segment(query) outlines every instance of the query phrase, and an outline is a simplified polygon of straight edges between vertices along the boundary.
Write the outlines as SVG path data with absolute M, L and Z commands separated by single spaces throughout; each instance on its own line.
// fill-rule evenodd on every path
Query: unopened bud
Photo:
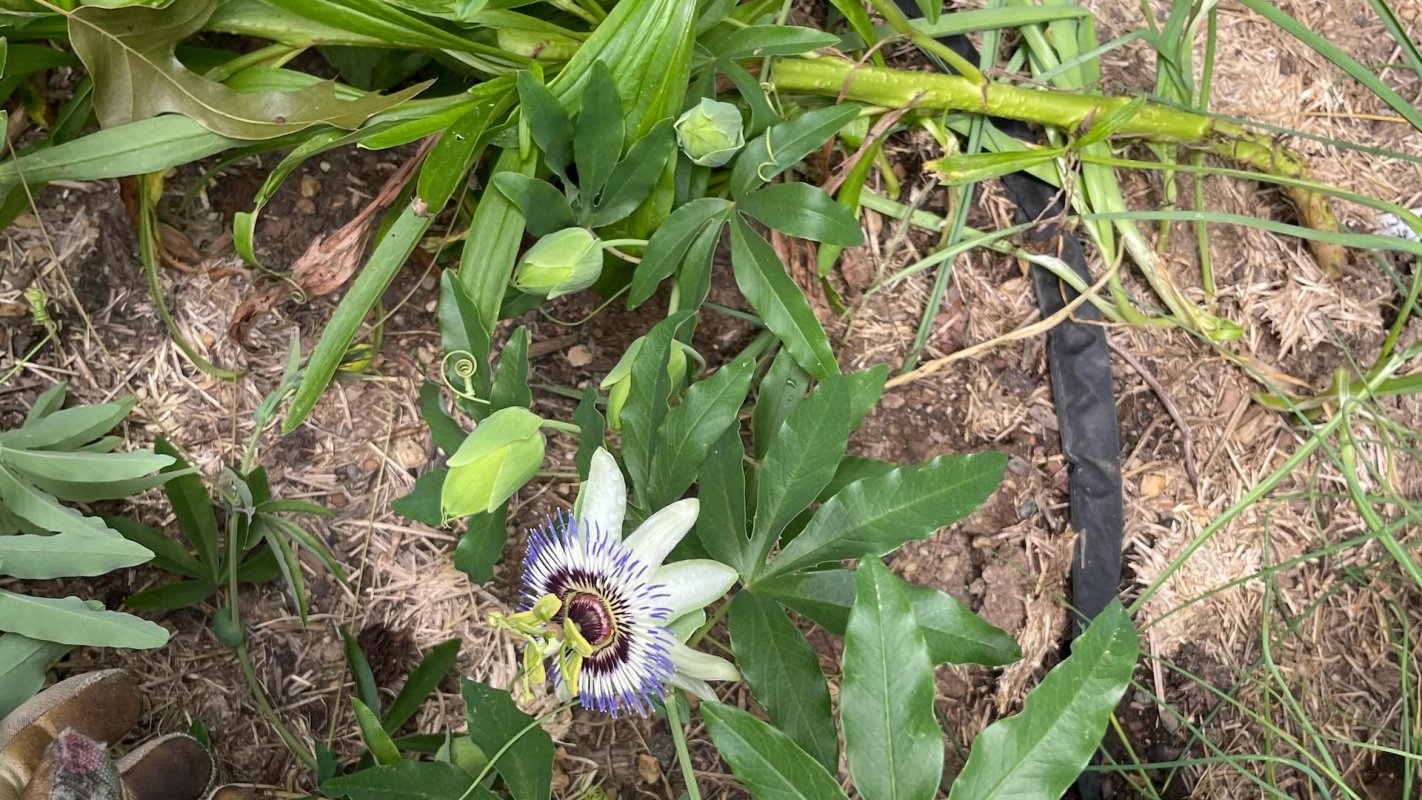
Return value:
M 587 229 L 576 227 L 561 230 L 543 237 L 528 250 L 518 264 L 514 278 L 514 287 L 523 292 L 551 299 L 588 288 L 600 277 L 603 259 L 601 243 L 597 236 Z
M 731 104 L 704 97 L 698 105 L 682 114 L 674 125 L 680 147 L 696 165 L 715 167 L 724 166 L 744 145 L 743 119 L 738 108 Z
M 494 511 L 537 472 L 543 461 L 545 440 L 540 430 L 542 419 L 526 409 L 515 406 L 496 411 L 478 425 L 448 461 L 449 470 L 441 491 L 441 511 L 445 520 Z

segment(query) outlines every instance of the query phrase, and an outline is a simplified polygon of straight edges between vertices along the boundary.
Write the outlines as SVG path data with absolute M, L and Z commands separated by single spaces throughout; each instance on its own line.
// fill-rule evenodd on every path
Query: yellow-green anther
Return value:
M 744 145 L 743 119 L 739 110 L 735 105 L 704 97 L 697 106 L 683 113 L 674 125 L 679 144 L 684 153 L 697 165 L 713 167 L 724 166 Z
M 514 287 L 523 292 L 551 299 L 588 288 L 600 277 L 603 261 L 601 242 L 597 236 L 585 228 L 575 227 L 561 230 L 543 237 L 527 251 L 517 265 L 513 281 Z
M 551 593 L 545 595 L 535 602 L 530 611 L 536 618 L 543 622 L 551 621 L 558 612 L 561 607 L 561 602 L 557 596 Z
M 590 657 L 593 653 L 593 647 L 585 638 L 576 624 L 570 619 L 564 619 L 564 640 L 576 653 L 583 657 Z

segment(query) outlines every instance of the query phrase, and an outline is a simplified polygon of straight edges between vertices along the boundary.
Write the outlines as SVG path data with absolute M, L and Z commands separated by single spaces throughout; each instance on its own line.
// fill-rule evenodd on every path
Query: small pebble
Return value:
M 300 193 L 303 198 L 313 198 L 319 193 L 321 186 L 320 182 L 314 175 L 304 174 L 301 179 L 300 188 Z
M 592 362 L 592 354 L 590 350 L 587 346 L 579 344 L 572 347 L 567 351 L 566 356 L 567 360 L 572 367 L 579 368 L 583 367 Z
M 304 215 L 314 215 L 316 208 L 314 201 L 307 197 L 303 197 L 296 202 L 295 207 L 298 212 Z

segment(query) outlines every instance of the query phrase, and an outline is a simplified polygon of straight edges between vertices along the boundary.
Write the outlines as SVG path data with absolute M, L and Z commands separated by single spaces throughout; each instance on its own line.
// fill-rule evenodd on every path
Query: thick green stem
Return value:
M 776 65 L 771 79 L 777 90 L 838 97 L 882 107 L 900 108 L 911 105 L 928 110 L 970 112 L 1052 126 L 1076 135 L 1090 128 L 1093 120 L 1104 119 L 1131 103 L 1133 98 L 1042 91 L 1001 82 L 977 83 L 963 76 L 863 66 L 838 58 L 824 56 L 781 60 Z M 1211 152 L 1269 174 L 1304 179 L 1309 173 L 1301 157 L 1271 138 L 1253 132 L 1240 125 L 1200 114 L 1146 102 L 1134 115 L 1121 124 L 1114 135 L 1183 144 Z M 1319 230 L 1336 231 L 1339 227 L 1324 195 L 1299 187 L 1284 187 L 1305 225 Z M 1310 242 L 1315 256 L 1327 269 L 1337 272 L 1346 260 L 1342 248 L 1329 243 Z

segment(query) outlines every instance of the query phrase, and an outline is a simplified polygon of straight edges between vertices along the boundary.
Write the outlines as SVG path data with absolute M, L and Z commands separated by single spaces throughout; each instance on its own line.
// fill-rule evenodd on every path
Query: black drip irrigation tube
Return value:
M 1063 455 L 1069 467 L 1070 525 L 1077 533 L 1071 573 L 1071 599 L 1076 612 L 1070 634 L 1072 639 L 1117 596 L 1121 576 L 1123 525 L 1123 498 L 1118 425 L 1109 350 L 1099 309 L 1087 302 L 1047 333 L 1047 362 Z M 1024 236 L 1045 249 L 1052 249 L 1089 286 L 1093 281 L 1080 240 L 1073 232 L 1061 229 L 1057 221 L 1068 212 L 1061 190 L 1027 173 L 1011 173 L 1000 179 L 1014 208 L 1015 223 L 1038 222 Z M 1031 265 L 1031 278 L 1041 315 L 1044 319 L 1060 311 L 1079 294 L 1043 267 Z M 1100 773 L 1087 770 L 1076 783 L 1080 800 L 1099 800 L 1102 796 Z M 957 35 L 938 39 L 974 64 L 980 56 L 966 36 Z M 991 119 L 1007 135 L 1027 141 L 1035 138 L 1031 127 L 1022 121 Z M 910 17 L 922 16 L 914 0 L 895 0 L 903 12 Z

